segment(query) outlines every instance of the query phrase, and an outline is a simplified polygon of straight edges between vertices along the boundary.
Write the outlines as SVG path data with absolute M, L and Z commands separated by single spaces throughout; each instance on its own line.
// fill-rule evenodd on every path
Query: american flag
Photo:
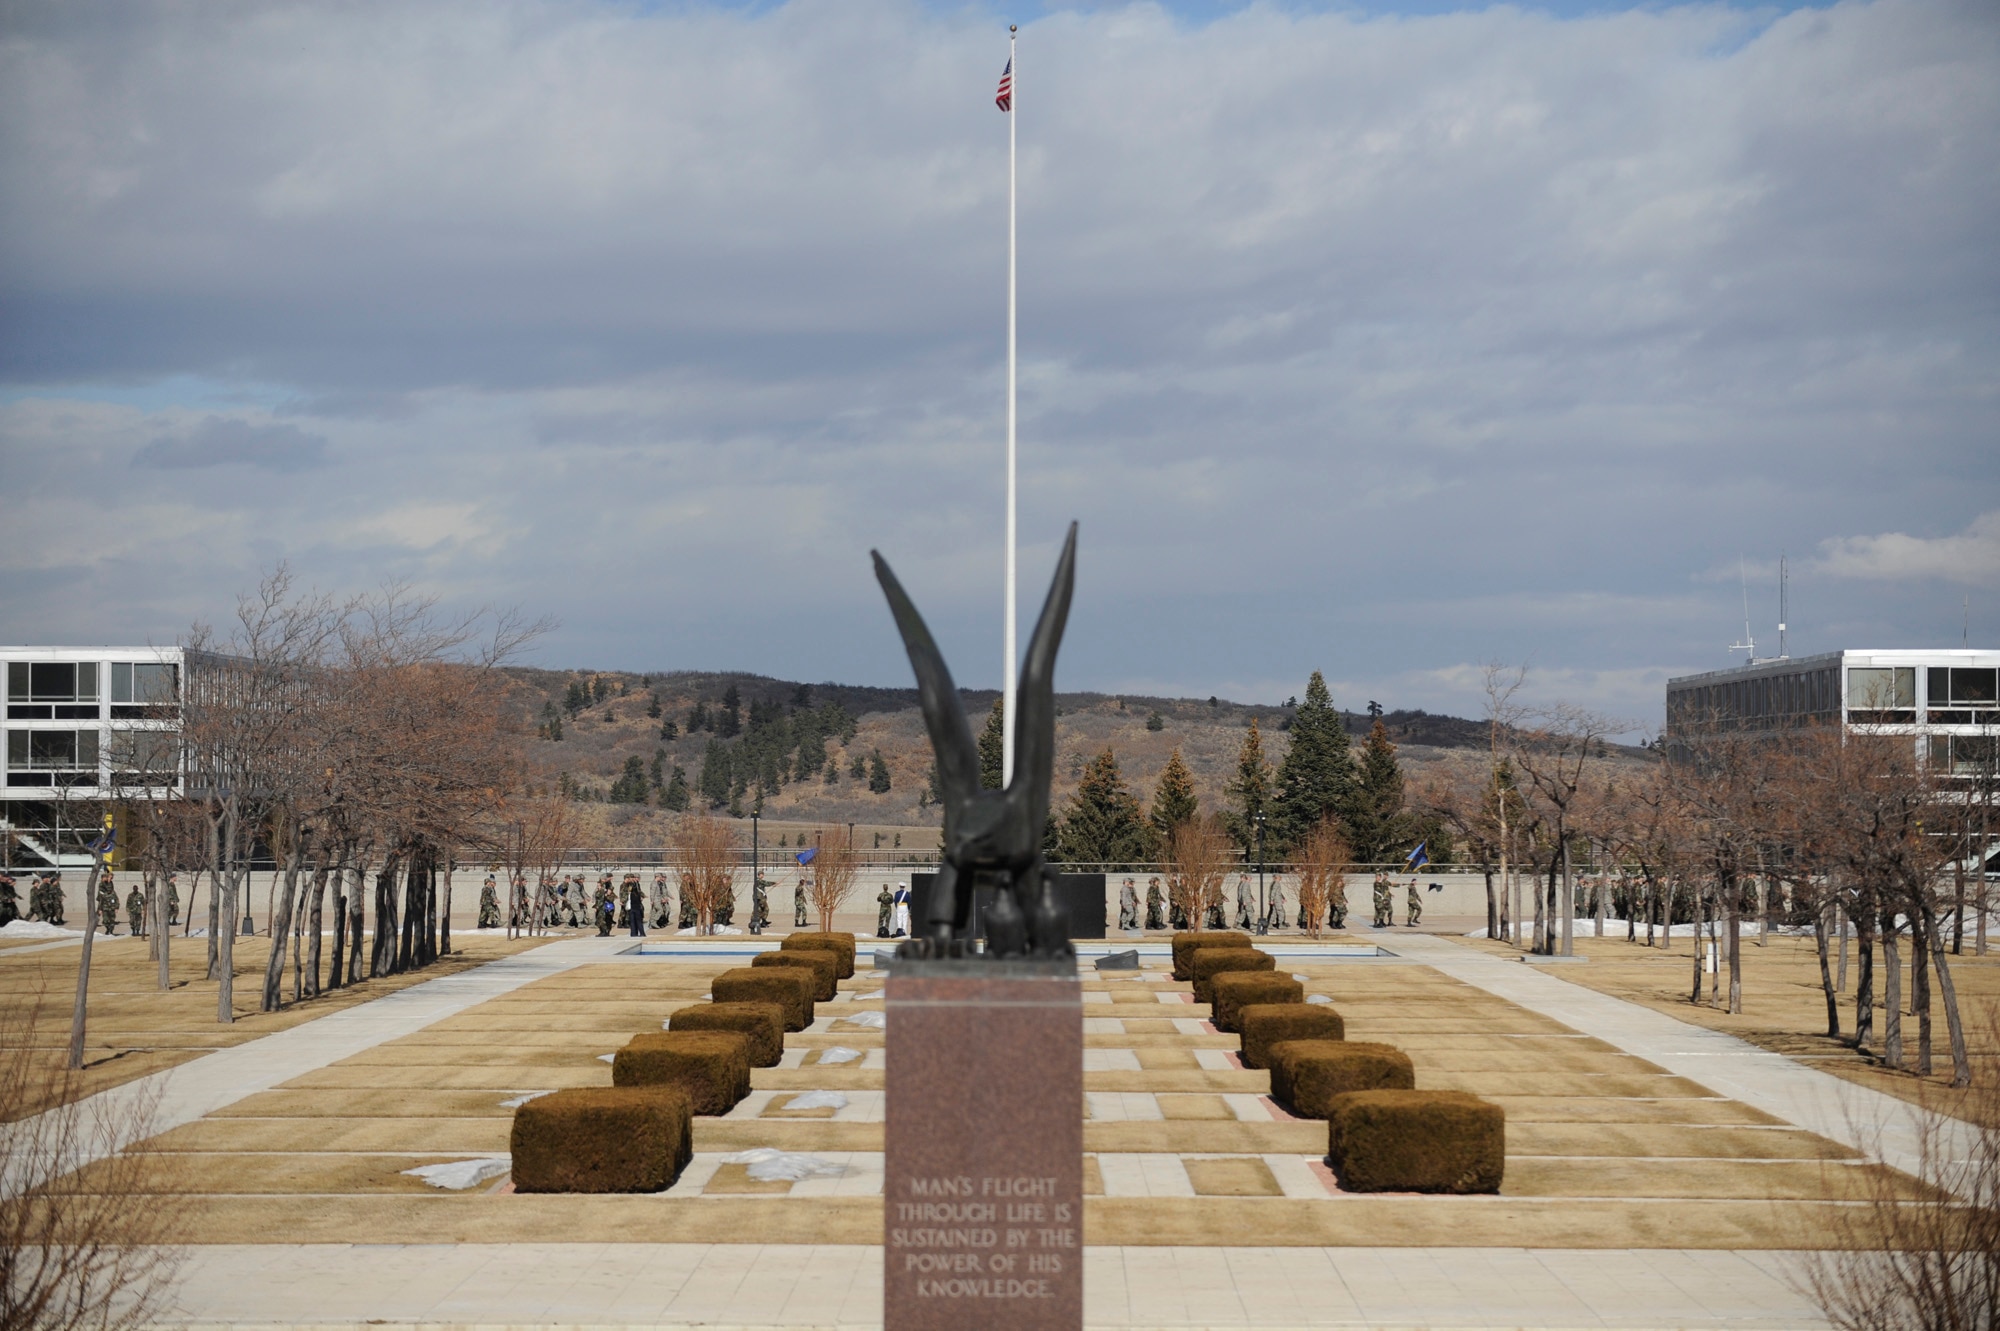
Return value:
M 1011 112 L 1012 89 L 1011 56 L 999 82 L 996 97 L 996 106 L 1003 112 Z

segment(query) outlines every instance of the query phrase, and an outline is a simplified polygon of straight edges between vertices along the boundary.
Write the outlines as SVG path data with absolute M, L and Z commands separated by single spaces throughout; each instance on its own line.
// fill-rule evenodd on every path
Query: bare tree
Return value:
M 823 932 L 832 930 L 835 915 L 852 893 L 860 866 L 860 858 L 851 842 L 850 833 L 840 827 L 823 827 L 815 833 L 816 852 L 811 862 L 812 874 L 808 894 Z
M 1513 758 L 1546 825 L 1543 846 L 1547 855 L 1547 880 L 1538 890 L 1546 894 L 1538 901 L 1537 917 L 1547 922 L 1538 939 L 1541 952 L 1573 954 L 1574 884 L 1571 860 L 1571 840 L 1586 782 L 1596 779 L 1602 739 L 1619 727 L 1599 714 L 1562 703 L 1539 709 L 1520 730 Z
M 36 1031 L 44 995 L 0 1006 L 0 1328 L 11 1331 L 115 1331 L 155 1324 L 167 1312 L 173 1279 L 184 1258 L 185 1193 L 148 1187 L 141 1205 L 142 1174 L 162 1166 L 162 1157 L 104 1151 L 104 1143 L 140 1140 L 155 1132 L 157 1097 L 129 1087 L 116 1094 L 86 1096 L 77 1073 L 49 1059 Z
M 713 933 L 717 910 L 732 884 L 735 855 L 735 836 L 729 824 L 705 811 L 694 811 L 678 816 L 666 842 L 678 869 L 683 903 L 692 903 L 698 934 Z
M 1170 831 L 1167 850 L 1170 869 L 1169 891 L 1174 905 L 1180 908 L 1192 928 L 1204 928 L 1211 911 L 1221 905 L 1229 865 L 1231 840 L 1215 816 L 1188 818 Z
M 1329 817 L 1316 826 L 1307 836 L 1296 857 L 1300 909 L 1307 922 L 1307 937 L 1317 940 L 1320 936 L 1333 894 L 1345 892 L 1345 881 L 1352 855 L 1337 819 Z

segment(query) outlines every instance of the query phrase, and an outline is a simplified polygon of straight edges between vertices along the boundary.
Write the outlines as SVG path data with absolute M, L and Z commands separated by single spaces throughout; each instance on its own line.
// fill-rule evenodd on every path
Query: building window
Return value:
M 1996 758 L 2000 758 L 2000 735 L 1933 735 L 1930 740 L 1930 760 L 1934 767 L 1949 775 L 1968 776 L 1993 775 L 1996 770 Z
M 1848 671 L 1848 720 L 1856 724 L 1884 724 L 1915 722 L 1915 667 L 1850 667 Z
M 93 662 L 13 662 L 8 664 L 8 716 L 13 719 L 83 719 L 98 717 L 98 665 Z
M 63 784 L 96 785 L 99 756 L 99 732 L 95 729 L 73 730 L 24 730 L 9 730 L 7 738 L 8 785 L 54 785 L 60 777 Z
M 119 786 L 173 786 L 179 783 L 180 746 L 179 735 L 171 731 L 151 730 L 114 730 L 110 738 L 107 756 L 114 771 L 113 784 Z
M 158 715 L 178 702 L 178 669 L 171 663 L 145 663 L 113 662 L 110 667 L 110 696 L 113 719 L 139 719 Z

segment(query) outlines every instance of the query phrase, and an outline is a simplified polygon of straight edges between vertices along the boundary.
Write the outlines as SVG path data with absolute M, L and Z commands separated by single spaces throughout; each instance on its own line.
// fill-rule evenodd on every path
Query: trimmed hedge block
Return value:
M 1273 1098 L 1298 1117 L 1327 1118 L 1333 1098 L 1345 1093 L 1383 1089 L 1413 1090 L 1414 1074 L 1412 1063 L 1402 1051 L 1386 1044 L 1324 1040 L 1292 1040 L 1270 1045 L 1268 1056 Z
M 718 1003 L 774 1003 L 784 1008 L 786 1031 L 802 1031 L 813 1022 L 815 981 L 813 974 L 805 968 L 778 966 L 758 968 L 744 967 L 722 972 L 711 981 L 711 998 Z
M 1194 1001 L 1201 1003 L 1213 1003 L 1212 979 L 1221 973 L 1275 971 L 1275 959 L 1269 954 L 1250 947 L 1209 947 L 1197 950 L 1190 958 L 1189 966 L 1193 987 Z
M 1276 1043 L 1299 1040 L 1344 1041 L 1344 1019 L 1328 1005 L 1311 1005 L 1296 1001 L 1275 1004 L 1253 1004 L 1239 1007 L 1235 1015 L 1235 1027 L 1242 1044 L 1241 1061 L 1245 1068 L 1256 1069 L 1269 1067 L 1269 1051 Z
M 831 1001 L 837 991 L 837 979 L 840 963 L 839 954 L 830 950 L 791 948 L 757 954 L 752 960 L 752 968 L 763 968 L 784 966 L 797 967 L 808 971 L 814 976 L 815 984 L 814 997 L 816 1001 Z
M 516 1108 L 511 1133 L 512 1180 L 517 1193 L 628 1193 L 659 1192 L 671 1186 L 692 1157 L 691 1110 L 686 1096 L 672 1087 L 611 1087 L 562 1090 L 530 1100 Z
M 780 939 L 780 949 L 831 950 L 840 956 L 840 965 L 836 979 L 852 978 L 855 973 L 856 949 L 855 937 L 852 933 L 795 931 Z
M 669 1016 L 669 1032 L 714 1031 L 734 1031 L 746 1036 L 746 1056 L 751 1067 L 776 1067 L 781 1060 L 785 1030 L 785 1010 L 781 1005 L 765 1002 L 715 1002 L 691 1005 L 680 1009 Z
M 1215 975 L 1210 982 L 1212 1013 L 1211 1019 L 1217 1030 L 1225 1032 L 1240 1032 L 1240 1011 L 1251 1005 L 1305 1004 L 1303 984 L 1287 975 L 1264 971 L 1232 972 Z
M 671 1086 L 685 1094 L 693 1115 L 724 1115 L 750 1092 L 749 1038 L 735 1031 L 665 1031 L 639 1034 L 615 1054 L 612 1066 L 614 1087 Z
M 1505 1145 L 1504 1110 L 1466 1092 L 1385 1089 L 1346 1093 L 1332 1099 L 1329 1115 L 1329 1162 L 1343 1189 L 1357 1192 L 1498 1193 L 1504 1173 Z
M 1178 931 L 1172 937 L 1173 979 L 1185 982 L 1194 978 L 1188 964 L 1194 951 L 1204 947 L 1232 946 L 1246 948 L 1253 944 L 1250 936 L 1242 932 L 1222 930 Z

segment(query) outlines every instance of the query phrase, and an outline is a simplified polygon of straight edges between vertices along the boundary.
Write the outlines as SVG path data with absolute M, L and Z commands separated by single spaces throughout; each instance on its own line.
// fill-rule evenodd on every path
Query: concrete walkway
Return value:
M 11 1196 L 35 1179 L 76 1170 L 131 1143 L 194 1121 L 249 1096 L 417 1030 L 540 979 L 615 955 L 632 944 L 628 937 L 571 939 L 555 942 L 401 990 L 107 1090 L 84 1101 L 89 1126 L 76 1136 L 78 1150 L 57 1160 L 10 1148 L 34 1121 L 0 1129 L 0 1196 Z
M 1701 1084 L 1711 1090 L 1861 1152 L 1865 1156 L 1910 1173 L 1919 1173 L 1924 1134 L 1931 1134 L 1934 1153 L 1953 1160 L 1970 1158 L 1975 1148 L 1975 1130 L 1960 1120 L 1934 1115 L 1908 1103 L 1756 1047 L 1727 1033 L 1710 1030 L 1560 978 L 1561 972 L 1493 956 L 1447 940 L 1407 934 L 1392 940 L 1392 951 Z
M 377 1322 L 443 1328 L 703 1326 L 713 1328 L 880 1327 L 881 1247 L 660 1244 L 426 1245 L 422 1246 L 270 1245 L 197 1248 L 181 1282 L 188 1327 L 347 1328 Z M 1787 1278 L 1798 1258 L 1782 1253 L 1666 1250 L 1370 1249 L 1095 1247 L 1085 1249 L 1085 1322 L 1089 1327 L 1194 1331 L 1198 1328 L 1738 1328 L 1754 1331 L 1827 1326 Z

